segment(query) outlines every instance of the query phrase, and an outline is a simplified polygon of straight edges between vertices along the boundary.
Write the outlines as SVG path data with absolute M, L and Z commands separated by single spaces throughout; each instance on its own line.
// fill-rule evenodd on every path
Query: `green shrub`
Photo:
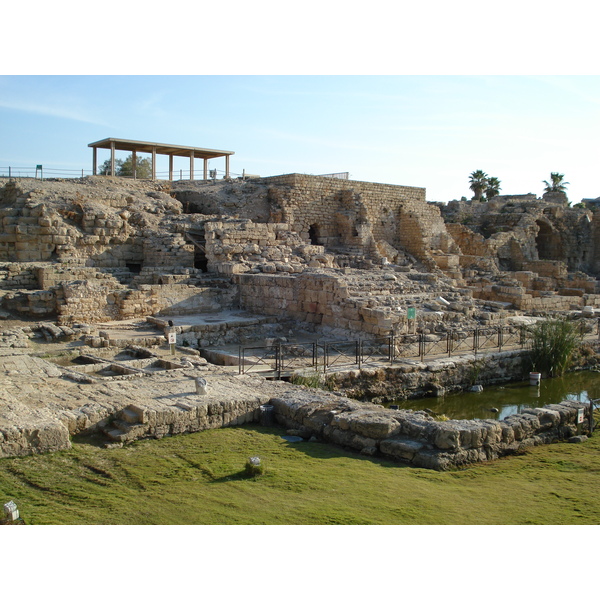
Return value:
M 562 376 L 571 365 L 574 353 L 581 341 L 581 335 L 576 323 L 563 319 L 549 319 L 540 322 L 530 328 L 530 333 L 528 345 L 531 370 L 539 372 L 549 377 Z
M 333 381 L 317 372 L 306 375 L 295 374 L 291 376 L 290 381 L 292 384 L 299 385 L 303 385 L 307 387 L 333 391 L 334 387 Z

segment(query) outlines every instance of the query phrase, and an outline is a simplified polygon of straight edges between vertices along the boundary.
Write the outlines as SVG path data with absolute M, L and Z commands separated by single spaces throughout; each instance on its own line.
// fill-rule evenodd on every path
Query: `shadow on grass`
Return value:
M 110 442 L 108 438 L 100 434 L 95 434 L 89 435 L 79 434 L 71 437 L 71 441 L 73 445 L 90 446 L 100 448 L 105 448 L 105 445 Z
M 306 455 L 314 459 L 322 460 L 337 459 L 341 457 L 348 457 L 354 460 L 367 461 L 388 468 L 415 468 L 410 465 L 379 455 L 367 456 L 352 448 L 339 446 L 327 441 L 301 441 L 293 442 L 283 439 L 287 434 L 287 430 L 278 426 L 267 426 L 256 424 L 247 424 L 234 428 L 254 432 L 260 434 L 280 438 L 282 445 L 287 448 Z M 99 448 L 105 448 L 107 443 L 112 443 L 106 437 L 100 434 L 84 435 L 80 434 L 71 438 L 74 445 L 89 446 Z M 211 483 L 228 482 L 255 478 L 242 470 L 219 478 L 211 479 Z M 126 446 L 154 438 L 143 438 L 124 444 Z M 189 435 L 192 435 L 203 432 L 194 432 Z M 168 438 L 177 436 L 164 436 Z
M 249 475 L 244 471 L 246 470 L 242 470 L 235 473 L 217 478 L 211 480 L 209 483 L 222 483 L 238 481 L 253 479 L 257 479 L 261 476 L 257 477 Z
M 241 427 L 248 430 L 267 435 L 274 435 L 281 438 L 285 446 L 289 448 L 305 454 L 316 459 L 335 459 L 341 457 L 348 457 L 354 460 L 358 460 L 371 462 L 387 468 L 417 468 L 381 455 L 370 456 L 364 455 L 355 449 L 346 447 L 342 447 L 326 441 L 313 441 L 291 442 L 282 438 L 287 435 L 285 429 L 275 426 L 271 427 L 248 424 Z

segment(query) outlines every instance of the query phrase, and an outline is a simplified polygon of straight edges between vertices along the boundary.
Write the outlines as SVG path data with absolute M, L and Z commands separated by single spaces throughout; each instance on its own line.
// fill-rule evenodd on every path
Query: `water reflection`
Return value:
M 486 388 L 481 393 L 466 393 L 434 398 L 424 398 L 406 401 L 400 404 L 399 408 L 416 410 L 429 409 L 438 414 L 443 414 L 452 419 L 503 419 L 528 407 L 541 407 L 548 404 L 555 404 L 567 399 L 587 402 L 591 399 L 600 399 L 600 373 L 593 371 L 584 371 L 570 374 L 560 378 L 542 380 L 539 386 L 531 386 L 528 381 L 509 384 L 502 386 Z

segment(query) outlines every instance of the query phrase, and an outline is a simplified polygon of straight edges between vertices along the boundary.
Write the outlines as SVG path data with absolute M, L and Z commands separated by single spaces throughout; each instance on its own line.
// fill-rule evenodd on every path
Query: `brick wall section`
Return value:
M 282 318 L 290 317 L 304 322 L 336 328 L 355 333 L 362 332 L 375 335 L 388 335 L 400 317 L 393 316 L 388 309 L 369 306 L 369 300 L 349 297 L 349 292 L 346 282 L 334 276 L 310 272 L 299 275 L 291 275 L 239 274 L 234 276 L 234 282 L 239 286 L 240 306 L 250 311 Z
M 8 263 L 0 263 L 0 289 L 35 289 L 38 287 L 37 270 L 40 264 L 30 263 L 16 263 L 10 262 Z
M 81 267 L 57 264 L 48 264 L 34 269 L 37 276 L 36 282 L 38 289 L 47 290 L 53 287 L 69 281 L 102 280 L 109 280 L 114 283 L 118 283 L 113 274 L 107 272 L 103 272 L 91 267 Z
M 543 277 L 550 277 L 563 278 L 567 276 L 567 268 L 564 262 L 560 261 L 542 260 L 535 261 L 523 261 L 522 266 L 522 270 L 527 271 L 532 271 Z
M 344 245 L 361 249 L 372 249 L 373 241 L 385 241 L 393 246 L 402 248 L 419 258 L 425 258 L 431 249 L 446 251 L 454 244 L 447 232 L 438 207 L 427 203 L 424 188 L 345 180 L 297 174 L 281 175 L 260 180 L 279 188 L 283 220 L 290 223 L 293 229 L 307 237 L 311 224 L 318 227 L 319 242 L 327 246 Z
M 178 267 L 189 268 L 194 268 L 194 246 L 188 243 L 181 234 L 169 235 L 161 236 L 156 233 L 150 238 L 144 239 L 143 246 L 143 263 L 154 266 L 159 266 L 167 270 Z
M 299 234 L 292 232 L 289 223 L 254 223 L 250 220 L 220 221 L 205 222 L 206 254 L 210 271 L 228 274 L 227 267 L 234 263 L 240 268 L 239 272 L 243 272 L 243 263 L 247 263 L 247 268 L 258 265 L 265 266 L 268 261 L 273 270 L 285 271 L 290 273 L 301 272 L 310 256 L 325 251 L 322 247 L 309 245 Z
M 65 259 L 73 260 L 77 259 L 84 264 L 88 261 L 96 267 L 123 267 L 127 262 L 141 261 L 141 241 L 127 223 L 127 212 L 120 214 L 107 213 L 82 213 L 78 210 L 57 212 L 48 210 L 43 202 L 36 205 L 27 195 L 16 198 L 10 205 L 0 207 L 0 261 L 32 262 Z
M 151 315 L 176 315 L 218 312 L 229 307 L 234 300 L 236 289 L 220 289 L 179 284 L 165 285 L 140 285 L 138 290 L 112 287 L 109 282 L 76 281 L 63 284 L 53 290 L 57 297 L 56 307 L 59 325 L 68 325 L 79 322 L 91 323 L 112 320 L 139 318 Z

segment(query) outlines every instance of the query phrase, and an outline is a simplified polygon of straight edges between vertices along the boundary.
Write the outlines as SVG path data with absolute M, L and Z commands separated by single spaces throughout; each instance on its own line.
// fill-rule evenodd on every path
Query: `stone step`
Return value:
M 138 424 L 131 424 L 121 420 L 114 420 L 107 428 L 103 429 L 104 432 L 112 441 L 123 442 L 134 440 L 142 437 L 147 428 L 145 425 L 137 423 Z
M 126 433 L 119 429 L 104 429 L 104 434 L 112 440 L 115 441 L 119 442 L 123 441 L 123 437 Z
M 125 422 L 131 424 L 140 424 L 140 420 L 138 414 L 126 408 L 119 412 L 120 419 Z

